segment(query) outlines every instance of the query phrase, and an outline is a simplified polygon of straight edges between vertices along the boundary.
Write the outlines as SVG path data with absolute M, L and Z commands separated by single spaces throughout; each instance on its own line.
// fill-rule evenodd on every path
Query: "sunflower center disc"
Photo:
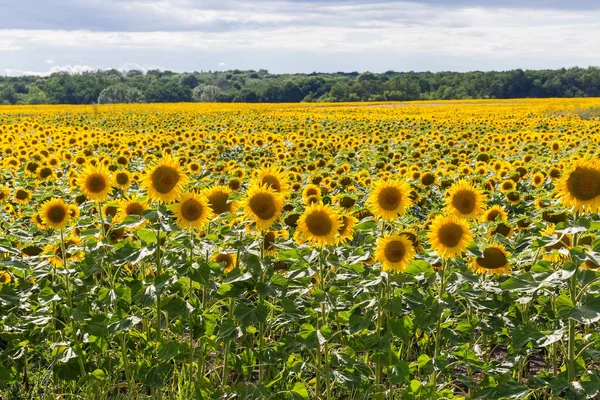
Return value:
M 392 187 L 388 187 L 381 190 L 378 197 L 378 202 L 380 207 L 387 211 L 392 211 L 397 209 L 400 203 L 401 199 L 401 195 L 400 191 L 396 188 Z
M 386 246 L 384 252 L 386 258 L 389 262 L 394 263 L 400 262 L 404 257 L 406 253 L 406 249 L 403 243 L 399 241 L 390 241 Z
M 591 200 L 600 195 L 600 172 L 589 168 L 578 168 L 572 172 L 567 181 L 567 187 L 571 195 L 577 199 L 584 201 Z
M 442 244 L 446 247 L 452 248 L 455 247 L 459 244 L 464 232 L 461 226 L 457 224 L 453 223 L 449 223 L 441 228 L 439 232 L 439 239 Z

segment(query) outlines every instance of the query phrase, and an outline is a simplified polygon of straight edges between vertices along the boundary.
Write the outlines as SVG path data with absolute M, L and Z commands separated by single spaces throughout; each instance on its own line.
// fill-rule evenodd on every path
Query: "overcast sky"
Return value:
M 0 75 L 46 74 L 56 71 L 77 71 L 112 68 L 123 70 L 160 68 L 178 71 L 241 69 L 267 69 L 271 72 L 400 71 L 454 71 L 558 68 L 562 67 L 600 65 L 600 0 L 498 0 L 484 1 L 462 0 L 389 1 L 329 0 L 316 1 L 296 0 L 268 1 L 264 0 L 0 0 Z

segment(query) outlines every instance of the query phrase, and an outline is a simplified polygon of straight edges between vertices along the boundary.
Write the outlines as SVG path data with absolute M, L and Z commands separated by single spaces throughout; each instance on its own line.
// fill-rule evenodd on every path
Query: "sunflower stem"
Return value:
M 263 358 L 264 354 L 265 342 L 265 323 L 261 320 L 259 323 L 259 352 L 260 356 L 259 363 L 259 383 L 263 383 L 265 376 L 265 368 Z M 262 309 L 264 306 L 264 296 L 262 291 L 264 280 L 263 260 L 264 258 L 264 232 L 261 232 L 262 239 L 260 242 L 260 268 L 261 268 L 259 281 L 260 285 L 259 300 L 259 307 Z
M 576 336 L 576 321 L 570 317 L 569 321 L 567 359 L 567 374 L 569 382 L 573 382 L 576 378 L 576 360 L 577 358 L 575 346 Z M 570 256 L 575 266 L 575 270 L 569 280 L 569 293 L 573 306 L 576 307 L 579 301 L 579 297 L 577 279 L 577 275 L 580 267 L 578 258 L 574 256 Z M 574 232 L 573 237 L 573 247 L 577 247 L 578 244 L 579 234 Z M 575 212 L 574 223 L 579 219 L 579 212 Z
M 155 232 L 156 238 L 156 275 L 155 279 L 162 275 L 161 252 L 161 232 L 160 219 L 158 225 Z M 160 291 L 157 291 L 156 298 L 156 316 L 157 320 L 156 322 L 157 340 L 159 344 L 162 342 L 161 329 L 161 295 Z M 157 346 L 157 352 L 159 350 Z
M 193 302 L 193 294 L 194 296 L 193 287 L 192 273 L 193 263 L 194 235 L 194 230 L 193 226 L 190 230 L 190 242 L 189 265 L 189 270 L 188 274 L 189 284 L 189 289 L 188 300 L 190 304 Z M 190 313 L 189 320 L 189 344 L 190 348 L 189 369 L 189 381 L 190 389 L 194 388 L 193 387 L 193 360 L 194 356 L 193 337 L 193 313 Z M 194 391 L 190 390 L 190 395 Z
M 442 330 L 443 309 L 441 308 L 436 327 L 434 347 L 433 362 L 433 371 L 431 377 L 431 384 L 435 386 L 437 382 L 439 376 L 437 363 L 440 355 L 441 336 Z M 440 283 L 438 295 L 438 302 L 441 304 L 443 302 L 443 298 L 445 294 L 446 286 L 446 277 L 447 261 L 443 258 L 442 264 L 442 268 L 440 272 Z
M 60 237 L 61 255 L 63 268 L 65 269 L 65 283 L 67 295 L 67 302 L 69 311 L 73 313 L 72 294 L 70 283 L 70 276 L 69 269 L 67 264 L 66 251 L 64 236 L 64 231 L 62 228 L 60 231 Z M 76 352 L 82 352 L 77 335 L 77 331 L 74 317 L 69 319 L 71 319 L 71 328 Z M 78 354 L 78 362 L 82 376 L 86 376 L 86 372 L 82 357 L 84 354 Z

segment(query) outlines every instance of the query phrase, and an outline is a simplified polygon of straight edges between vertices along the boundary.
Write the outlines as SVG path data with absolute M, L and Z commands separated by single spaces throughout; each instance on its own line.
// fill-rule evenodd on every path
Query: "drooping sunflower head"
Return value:
M 277 238 L 281 238 L 288 239 L 288 233 L 286 229 L 283 229 L 278 231 L 274 231 L 270 230 L 265 232 L 262 239 L 263 241 L 263 247 L 265 254 L 272 255 L 276 254 L 278 250 L 277 246 L 275 245 Z
M 176 218 L 177 225 L 181 228 L 193 228 L 200 229 L 213 217 L 213 212 L 209 205 L 208 199 L 204 196 L 194 192 L 190 192 L 182 195 L 173 207 L 173 212 Z
M 467 221 L 454 215 L 439 215 L 433 221 L 429 229 L 427 236 L 432 247 L 442 258 L 450 258 L 465 251 L 472 240 L 473 236 L 471 232 Z
M 600 210 L 600 161 L 586 157 L 574 162 L 568 172 L 564 174 L 558 181 L 556 185 L 562 203 L 578 211 L 596 211 Z
M 297 231 L 300 242 L 307 242 L 319 247 L 323 247 L 327 245 L 335 245 L 341 224 L 339 216 L 332 207 L 319 204 L 314 204 L 307 207 L 305 211 L 299 218 Z
M 470 266 L 473 271 L 480 274 L 486 274 L 484 273 L 499 275 L 509 275 L 511 270 L 508 260 L 508 254 L 503 246 L 499 244 L 493 244 L 483 249 L 483 257 L 475 257 L 471 263 Z
M 406 269 L 415 256 L 415 250 L 410 240 L 405 235 L 400 235 L 398 236 L 386 236 L 377 240 L 377 245 L 375 255 L 375 260 L 382 262 L 382 267 L 383 271 L 401 272 Z
M 461 179 L 449 188 L 446 199 L 446 208 L 448 212 L 451 212 L 460 217 L 465 218 L 476 218 L 482 213 L 486 197 L 481 190 L 475 187 L 465 179 Z
M 165 155 L 162 159 L 150 167 L 146 172 L 142 180 L 141 185 L 147 192 L 150 199 L 156 201 L 164 203 L 171 203 L 181 194 L 183 187 L 187 184 L 188 179 L 178 161 L 170 155 Z
M 255 181 L 254 179 L 253 185 L 263 185 L 278 193 L 282 194 L 284 196 L 288 195 L 289 189 L 289 184 L 287 175 L 284 170 L 273 166 L 269 166 L 271 167 L 263 168 L 257 171 Z
M 70 215 L 70 208 L 60 197 L 55 199 L 52 199 L 43 204 L 39 213 L 40 218 L 46 227 L 59 230 L 64 229 L 71 218 Z
M 413 203 L 410 197 L 411 189 L 407 182 L 401 181 L 391 181 L 378 181 L 372 188 L 367 203 L 374 215 L 388 221 L 394 220 L 400 215 L 404 214 Z
M 64 244 L 65 251 L 64 258 L 67 263 L 72 262 L 81 261 L 84 257 L 84 251 L 80 248 L 82 245 L 82 241 L 76 236 L 71 236 L 66 238 Z M 44 248 L 44 253 L 49 255 L 49 262 L 56 267 L 63 267 L 63 255 L 60 243 L 48 245 Z
M 109 170 L 101 164 L 94 165 L 88 165 L 78 176 L 76 180 L 77 184 L 88 199 L 95 201 L 105 201 L 108 197 L 112 189 L 112 179 Z
M 258 230 L 262 230 L 271 227 L 276 220 L 281 215 L 283 206 L 283 198 L 281 194 L 272 190 L 264 185 L 253 185 L 248 191 L 243 202 L 244 210 L 245 215 L 254 221 Z
M 550 262 L 558 263 L 564 260 L 568 257 L 568 249 L 572 247 L 571 235 L 564 234 L 560 232 L 556 232 L 556 227 L 553 225 L 549 225 L 540 232 L 541 236 L 552 236 L 555 240 L 543 247 L 543 253 L 544 251 L 543 259 Z
M 222 264 L 224 269 L 224 273 L 227 274 L 235 268 L 237 262 L 237 258 L 236 254 L 223 252 L 224 253 L 219 253 L 213 256 L 213 261 L 217 263 Z
M 234 214 L 238 206 L 236 201 L 230 200 L 231 190 L 228 186 L 213 186 L 203 190 L 202 193 L 208 200 L 209 204 L 215 215 L 219 215 L 228 212 Z
M 348 214 L 344 214 L 340 216 L 340 220 L 341 224 L 338 230 L 339 237 L 338 238 L 338 242 L 344 244 L 351 240 L 354 235 L 354 226 L 358 223 L 358 219 Z

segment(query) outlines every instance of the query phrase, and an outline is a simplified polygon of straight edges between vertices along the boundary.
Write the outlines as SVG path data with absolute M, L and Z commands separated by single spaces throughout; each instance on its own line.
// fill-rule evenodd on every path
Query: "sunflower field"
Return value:
M 0 107 L 0 399 L 575 399 L 600 398 L 600 121 L 581 118 L 578 111 L 600 106 L 598 98 L 384 104 L 198 104 Z

